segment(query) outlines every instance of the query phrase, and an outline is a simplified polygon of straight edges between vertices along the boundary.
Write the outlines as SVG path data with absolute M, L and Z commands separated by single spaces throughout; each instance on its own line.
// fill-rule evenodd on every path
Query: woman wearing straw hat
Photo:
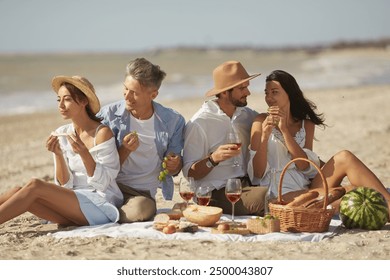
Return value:
M 55 76 L 52 81 L 52 87 L 57 94 L 58 110 L 63 118 L 72 122 L 62 126 L 50 135 L 46 142 L 47 150 L 53 153 L 55 169 L 55 184 L 43 181 L 35 178 L 30 180 L 24 187 L 17 187 L 0 196 L 0 224 L 20 215 L 28 211 L 45 220 L 63 225 L 95 225 L 118 221 L 119 217 L 118 207 L 122 205 L 123 197 L 115 181 L 120 168 L 119 159 L 112 132 L 108 127 L 102 125 L 95 115 L 101 107 L 93 86 L 86 78 L 78 76 L 69 77 L 65 76 Z
M 197 187 L 208 186 L 213 189 L 210 205 L 221 207 L 224 213 L 232 213 L 232 205 L 225 197 L 225 186 L 229 178 L 241 178 L 244 185 L 241 198 L 235 205 L 235 211 L 236 215 L 262 214 L 266 188 L 249 186 L 247 179 L 246 164 L 248 156 L 248 148 L 250 137 L 250 127 L 258 113 L 247 107 L 247 96 L 251 95 L 248 88 L 250 80 L 261 74 L 249 75 L 240 62 L 236 61 L 228 61 L 215 68 L 213 72 L 214 88 L 206 93 L 206 97 L 214 98 L 205 102 L 186 125 L 185 132 L 185 140 L 183 152 L 183 175 L 195 178 Z M 230 131 L 236 131 L 241 139 L 241 147 L 227 143 L 226 137 Z M 235 166 L 234 161 L 238 162 Z

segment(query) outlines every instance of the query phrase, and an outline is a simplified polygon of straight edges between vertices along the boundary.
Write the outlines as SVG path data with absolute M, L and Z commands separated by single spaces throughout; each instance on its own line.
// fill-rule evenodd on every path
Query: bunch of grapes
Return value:
M 159 174 L 158 179 L 160 181 L 165 181 L 166 179 L 166 175 L 170 172 L 166 169 L 166 165 L 167 157 L 164 157 L 164 159 L 161 165 L 162 167 L 162 169 Z

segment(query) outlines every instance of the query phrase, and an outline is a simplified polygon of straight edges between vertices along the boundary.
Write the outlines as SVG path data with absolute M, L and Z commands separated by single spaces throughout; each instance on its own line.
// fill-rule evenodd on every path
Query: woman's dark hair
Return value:
M 88 115 L 91 119 L 95 121 L 100 122 L 102 121 L 102 118 L 98 118 L 95 114 L 93 114 L 89 104 L 89 101 L 86 95 L 78 88 L 72 84 L 65 82 L 60 86 L 62 86 L 66 87 L 70 94 L 73 99 L 78 104 L 82 101 L 87 101 L 88 103 L 86 107 L 86 111 Z
M 289 97 L 290 103 L 290 110 L 293 117 L 296 121 L 308 119 L 312 121 L 315 124 L 324 127 L 326 126 L 324 122 L 325 120 L 322 114 L 316 113 L 317 106 L 311 101 L 305 98 L 302 91 L 299 86 L 294 77 L 290 74 L 282 70 L 273 70 L 266 78 L 266 82 L 273 81 L 278 81 Z

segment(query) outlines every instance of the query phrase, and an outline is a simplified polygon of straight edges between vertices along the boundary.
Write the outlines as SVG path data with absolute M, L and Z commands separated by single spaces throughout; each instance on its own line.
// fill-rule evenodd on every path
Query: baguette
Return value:
M 303 206 L 306 203 L 318 197 L 319 193 L 316 191 L 309 191 L 307 192 L 302 194 L 296 197 L 290 202 L 286 205 L 288 206 L 293 207 Z
M 333 188 L 329 190 L 328 197 L 328 205 L 341 198 L 346 192 L 346 190 L 342 187 L 336 187 L 338 188 Z M 324 197 L 322 195 L 321 199 L 315 200 L 310 202 L 305 205 L 306 208 L 322 208 L 323 206 Z

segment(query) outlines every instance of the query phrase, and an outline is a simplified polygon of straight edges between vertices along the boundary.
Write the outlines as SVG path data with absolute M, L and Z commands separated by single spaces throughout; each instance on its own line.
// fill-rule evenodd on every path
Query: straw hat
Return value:
M 83 92 L 86 96 L 88 100 L 90 108 L 93 114 L 95 114 L 99 112 L 100 108 L 100 103 L 95 93 L 95 90 L 93 86 L 86 78 L 79 76 L 71 76 L 73 77 L 65 76 L 55 76 L 52 80 L 52 86 L 53 90 L 57 93 L 62 84 L 66 82 L 73 85 Z
M 213 72 L 214 88 L 210 90 L 206 93 L 206 98 L 220 93 L 235 87 L 262 74 L 258 73 L 250 76 L 240 62 L 236 61 L 228 61 L 215 68 Z

